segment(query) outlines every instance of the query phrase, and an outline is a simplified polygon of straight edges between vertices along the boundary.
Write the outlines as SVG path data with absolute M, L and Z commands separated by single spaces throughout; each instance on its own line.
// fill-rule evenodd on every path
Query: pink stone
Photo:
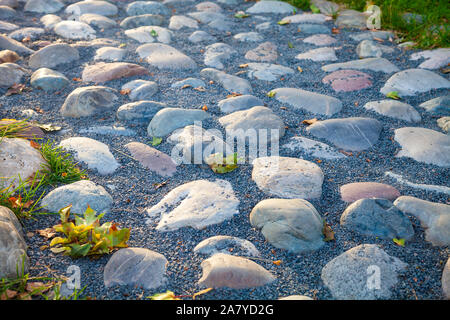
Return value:
M 82 81 L 104 82 L 116 79 L 138 75 L 145 75 L 149 74 L 148 70 L 141 66 L 134 64 L 121 62 L 109 63 L 100 62 L 94 65 L 90 65 L 86 67 L 83 71 L 82 76 Z
M 363 72 L 355 70 L 339 70 L 330 74 L 323 78 L 322 82 L 325 84 L 331 83 L 332 88 L 337 92 L 342 91 L 346 92 L 359 90 L 370 87 L 372 84 L 371 80 L 371 76 Z
M 164 153 L 156 149 L 146 145 L 142 143 L 132 142 L 125 145 L 130 152 L 132 157 L 138 161 L 145 167 L 151 170 L 162 176 L 166 176 L 171 177 L 176 170 L 176 164 L 171 157 Z
M 392 201 L 400 196 L 400 192 L 395 188 L 389 185 L 381 183 L 373 182 L 358 182 L 346 184 L 340 187 L 340 191 L 342 200 L 346 202 L 353 202 L 360 199 L 367 198 L 380 198 L 387 199 Z

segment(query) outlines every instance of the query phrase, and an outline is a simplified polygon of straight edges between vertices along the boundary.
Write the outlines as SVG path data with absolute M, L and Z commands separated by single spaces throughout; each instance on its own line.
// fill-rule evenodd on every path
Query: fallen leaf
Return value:
M 7 91 L 5 94 L 5 96 L 8 96 L 16 94 L 21 94 L 26 88 L 27 87 L 23 84 L 18 84 L 14 83 Z
M 55 126 L 51 124 L 38 124 L 37 122 L 36 126 L 40 128 L 46 132 L 51 132 L 58 131 L 62 129 L 63 128 L 59 126 Z
M 271 98 L 275 96 L 277 94 L 275 93 L 277 92 L 271 91 L 267 93 L 267 96 Z
M 80 78 L 75 77 L 71 79 L 76 82 L 80 82 L 83 80 Z
M 51 227 L 49 228 L 42 229 L 37 231 L 40 236 L 46 237 L 45 238 L 49 239 L 55 236 L 56 235 L 56 231 Z
M 317 122 L 319 120 L 316 118 L 312 118 L 314 119 L 307 119 L 302 121 L 302 124 L 311 125 Z
M 282 261 L 280 260 L 275 260 L 277 261 L 272 261 L 272 263 L 278 266 L 281 265 Z
M 206 293 L 214 289 L 212 288 L 208 288 L 203 290 L 202 290 L 196 293 L 192 296 L 192 299 L 195 300 L 195 297 Z
M 384 42 L 384 40 L 380 38 L 374 37 L 373 38 L 373 39 L 379 42 Z
M 352 152 L 348 152 L 341 150 L 338 151 L 340 152 L 347 156 L 353 156 Z
M 238 66 L 241 68 L 247 68 L 248 66 L 248 64 L 242 64 Z
M 335 34 L 339 34 L 340 32 L 341 31 L 337 28 L 332 28 L 332 33 Z
M 237 97 L 243 95 L 240 93 L 232 92 L 231 94 L 227 95 L 227 98 Z
M 0 296 L 0 300 L 4 300 L 13 299 L 15 296 L 16 298 L 17 292 L 12 290 L 6 289 L 6 291 Z
M 294 46 L 289 40 L 288 43 L 288 47 L 292 49 L 293 47 L 294 49 Z
M 192 87 L 191 85 L 187 84 L 184 85 L 180 88 L 183 89 L 184 89 Z
M 34 233 L 32 232 L 27 232 L 26 235 L 29 239 L 30 238 L 34 236 Z
M 285 25 L 290 24 L 290 20 L 281 20 L 277 22 L 279 23 L 277 24 L 281 25 Z
M 386 95 L 386 97 L 396 100 L 398 100 L 401 98 L 398 95 L 398 91 L 390 91 L 392 92 L 388 92 Z
M 200 86 L 193 89 L 200 92 L 205 92 L 206 90 L 204 87 Z
M 152 146 L 156 146 L 160 144 L 161 144 L 161 143 L 163 139 L 158 137 L 153 137 L 152 140 Z
M 207 105 L 204 105 L 202 108 L 203 111 L 207 111 L 208 109 Z
M 299 66 L 298 65 L 297 69 L 301 74 L 303 71 L 303 69 Z
M 324 222 L 323 229 L 322 231 L 325 237 L 324 240 L 326 242 L 330 241 L 335 240 L 334 233 L 334 232 L 331 228 L 328 223 Z
M 122 89 L 121 91 L 120 89 L 120 94 L 123 95 L 127 95 L 131 93 L 131 89 Z
M 403 247 L 405 246 L 405 239 L 401 238 L 401 239 L 394 238 L 393 241 L 396 244 Z
M 39 150 L 41 146 L 39 144 L 32 140 L 29 140 L 30 146 L 34 148 Z

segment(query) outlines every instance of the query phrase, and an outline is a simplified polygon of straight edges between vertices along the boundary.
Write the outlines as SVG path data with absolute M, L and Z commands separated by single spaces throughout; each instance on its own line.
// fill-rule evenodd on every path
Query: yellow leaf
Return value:
M 273 261 L 273 265 L 274 264 L 278 266 L 283 262 L 280 260 L 275 260 L 277 261 Z
M 299 72 L 303 72 L 303 69 L 299 66 L 298 65 L 297 69 Z
M 195 300 L 195 297 L 206 293 L 214 289 L 212 288 L 208 288 L 203 290 L 202 290 L 196 293 L 192 296 L 192 299 Z
M 50 243 L 50 246 L 53 246 L 57 244 L 64 243 L 65 240 L 63 238 L 59 237 L 55 237 L 55 239 L 54 237 Z
M 49 250 L 56 254 L 61 253 L 66 251 L 67 250 L 63 247 L 60 247 L 56 248 L 52 248 Z
M 400 246 L 404 247 L 405 245 L 405 239 L 403 238 L 399 239 L 395 238 L 394 237 L 393 242 Z

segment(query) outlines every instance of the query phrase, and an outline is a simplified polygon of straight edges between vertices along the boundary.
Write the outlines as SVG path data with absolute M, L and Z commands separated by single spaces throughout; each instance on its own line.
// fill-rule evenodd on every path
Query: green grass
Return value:
M 449 47 L 450 27 L 447 20 L 450 16 L 450 7 L 447 0 L 374 0 L 369 3 L 379 6 L 382 12 L 381 21 L 382 25 L 382 29 L 391 29 L 397 31 L 398 35 L 406 41 L 413 41 L 417 43 L 417 47 L 423 49 L 430 49 L 438 47 Z M 364 11 L 366 7 L 366 1 L 362 0 L 335 0 L 336 3 L 346 4 L 348 8 L 354 9 L 360 11 Z M 403 14 L 407 12 L 421 15 L 423 19 L 422 23 L 417 23 L 413 21 L 409 23 L 402 18 Z
M 332 0 L 337 3 L 343 4 L 348 8 L 357 10 L 362 12 L 370 4 L 378 5 L 381 9 L 382 13 L 381 21 L 383 30 L 394 30 L 403 41 L 412 41 L 416 43 L 416 47 L 422 49 L 430 49 L 450 46 L 450 27 L 448 21 L 450 14 L 450 6 L 447 0 L 374 0 L 370 1 L 362 0 Z M 311 11 L 309 0 L 283 0 L 298 8 L 307 11 Z M 409 13 L 421 15 L 423 20 L 421 24 L 413 21 L 407 22 L 401 17 L 405 13 Z M 336 18 L 335 14 L 332 18 Z

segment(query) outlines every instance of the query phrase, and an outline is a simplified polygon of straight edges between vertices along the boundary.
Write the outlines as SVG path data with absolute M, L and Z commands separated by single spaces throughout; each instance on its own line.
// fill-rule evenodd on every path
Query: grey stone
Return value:
M 275 45 L 271 42 L 264 42 L 254 49 L 250 50 L 245 54 L 245 58 L 249 60 L 257 61 L 262 62 L 272 62 L 276 61 L 278 56 L 277 49 L 276 45 Z
M 325 22 L 327 18 L 325 15 L 321 14 L 300 13 L 299 13 L 294 15 L 288 16 L 282 19 L 281 18 L 281 22 L 289 23 L 293 24 L 297 23 L 306 24 L 310 23 L 314 24 L 318 24 L 323 23 Z
M 274 81 L 279 80 L 280 77 L 290 74 L 294 73 L 293 69 L 281 65 L 266 63 L 248 63 L 248 75 L 249 79 L 255 78 L 260 80 L 269 81 Z
M 0 19 L 3 19 L 8 20 L 12 18 L 17 15 L 17 11 L 12 8 L 8 6 L 2 5 L 0 5 Z
M 167 44 L 171 42 L 171 39 L 173 35 L 172 31 L 162 27 L 156 26 L 144 26 L 134 29 L 129 29 L 124 32 L 129 37 L 141 43 L 151 43 L 156 41 Z
M 260 202 L 253 208 L 250 214 L 250 222 L 253 227 L 260 229 L 266 240 L 274 246 L 278 248 L 287 250 L 295 253 L 299 253 L 311 251 L 319 249 L 325 244 L 322 231 L 324 223 L 323 219 L 311 203 L 302 199 L 268 199 Z
M 0 21 L 0 31 L 3 32 L 8 32 L 13 31 L 19 29 L 19 26 L 15 24 L 4 21 Z
M 92 0 L 86 1 L 80 1 L 70 5 L 65 8 L 65 13 L 69 15 L 80 16 L 86 14 L 96 14 L 106 16 L 115 16 L 118 12 L 118 8 L 113 4 L 106 1 Z
M 98 14 L 88 13 L 84 13 L 86 14 L 81 15 L 79 19 L 79 21 L 83 22 L 91 26 L 95 27 L 99 29 L 106 29 L 113 28 L 117 26 L 117 23 L 113 20 L 102 15 Z
M 28 55 L 34 53 L 34 50 L 30 49 L 19 42 L 13 39 L 8 38 L 4 35 L 0 34 L 0 49 L 5 50 L 9 50 L 14 51 L 20 54 L 26 54 Z
M 192 58 L 189 57 L 172 47 L 167 45 L 157 43 L 159 44 L 146 44 L 141 46 L 136 49 L 136 51 L 141 58 L 145 59 L 150 64 L 160 69 L 165 70 L 167 69 L 172 70 L 185 70 L 196 69 L 197 65 Z
M 328 15 L 332 15 L 338 12 L 339 10 L 339 5 L 333 2 L 324 0 L 311 0 L 310 2 L 316 6 L 320 11 L 322 13 Z
M 322 270 L 321 278 L 330 291 L 334 298 L 340 300 L 362 300 L 389 299 L 392 295 L 392 290 L 396 285 L 398 281 L 398 273 L 406 270 L 407 264 L 395 257 L 390 256 L 376 245 L 372 244 L 362 244 L 347 251 L 328 262 Z M 375 289 L 376 284 L 373 277 L 380 275 L 379 289 Z
M 54 32 L 61 37 L 73 40 L 91 40 L 96 38 L 96 34 L 95 30 L 91 28 L 88 24 L 78 21 L 61 21 L 54 26 Z
M 257 248 L 250 241 L 243 239 L 231 236 L 224 236 L 220 235 L 218 236 L 214 236 L 206 239 L 197 244 L 194 249 L 193 248 L 194 253 L 211 256 L 217 253 L 221 253 L 235 255 L 239 255 L 259 257 L 260 254 Z
M 372 40 L 362 40 L 358 45 L 356 49 L 356 53 L 357 53 L 359 58 L 360 58 L 381 57 L 383 53 L 380 47 Z
M 327 46 L 336 43 L 337 40 L 334 38 L 326 34 L 316 34 L 318 35 L 313 35 L 303 39 L 303 42 L 311 44 L 318 46 Z
M 450 246 L 450 206 L 442 203 L 436 203 L 424 200 L 409 196 L 401 196 L 395 200 L 394 205 L 403 212 L 414 216 L 420 220 L 422 226 L 425 230 L 425 239 L 430 242 L 435 246 Z
M 391 100 L 383 100 L 379 101 L 372 101 L 365 104 L 364 108 L 368 110 L 372 110 L 380 114 L 393 118 L 403 120 L 409 122 L 420 122 L 422 119 L 419 113 L 410 105 L 399 101 Z
M 124 248 L 114 253 L 104 268 L 104 283 L 107 288 L 115 285 L 140 286 L 146 289 L 154 289 L 163 285 L 167 282 L 166 275 L 167 260 L 163 255 L 145 248 Z
M 442 281 L 441 279 L 442 285 L 442 289 L 445 296 L 449 301 L 450 299 L 450 257 L 445 264 L 442 276 Z
M 388 60 L 384 58 L 365 58 L 367 59 L 354 60 L 346 62 L 340 63 L 336 63 L 323 66 L 322 70 L 327 72 L 331 72 L 342 69 L 370 70 L 373 71 L 378 72 L 391 73 L 399 71 L 397 67 Z
M 414 236 L 414 231 L 411 223 L 408 217 L 398 209 L 387 199 L 359 199 L 347 207 L 341 216 L 340 221 L 341 225 L 350 230 L 354 231 L 363 235 L 377 237 L 384 239 L 391 240 L 395 238 L 409 240 Z
M 242 289 L 263 286 L 274 281 L 275 277 L 268 271 L 256 263 L 248 259 L 221 253 L 218 253 L 207 259 L 202 262 L 201 265 L 203 272 L 201 279 L 198 281 L 198 285 L 205 287 L 210 287 L 215 288 L 226 287 L 236 289 Z
M 236 111 L 218 119 L 219 123 L 224 126 L 228 136 L 234 136 L 239 140 L 249 140 L 249 143 L 256 143 L 253 138 L 257 139 L 258 145 L 262 145 L 264 142 L 268 144 L 272 142 L 277 141 L 285 134 L 285 126 L 282 119 L 272 112 L 272 110 L 266 107 L 260 106 L 256 106 L 246 110 Z
M 382 93 L 386 95 L 390 92 L 397 91 L 399 96 L 413 96 L 418 93 L 427 92 L 434 89 L 450 88 L 450 81 L 430 71 L 422 69 L 408 69 L 399 72 L 390 77 L 380 91 Z
M 160 15 L 148 14 L 143 14 L 145 15 L 140 15 L 128 17 L 122 20 L 121 24 L 120 22 L 120 27 L 126 29 L 130 29 L 137 28 L 143 26 L 160 26 L 162 25 L 164 21 L 164 17 Z
M 432 99 L 424 102 L 419 105 L 419 107 L 424 108 L 426 112 L 428 112 L 432 114 L 439 115 L 450 116 L 450 95 L 445 95 L 447 96 L 443 96 Z
M 202 121 L 210 117 L 209 114 L 202 110 L 187 109 L 175 108 L 164 108 L 156 113 L 150 122 L 148 126 L 147 131 L 148 135 L 152 137 L 163 137 L 171 133 L 176 129 L 184 127 L 188 125 L 192 124 L 197 121 Z
M 243 94 L 252 94 L 252 88 L 250 83 L 246 80 L 236 76 L 228 74 L 222 71 L 212 68 L 206 68 L 201 70 L 200 74 L 205 77 L 217 82 L 221 85 L 228 91 Z
M 35 40 L 37 39 L 45 33 L 45 30 L 41 28 L 29 27 L 25 28 L 23 28 L 15 31 L 9 34 L 9 37 L 17 41 L 21 41 L 25 38 L 29 38 L 31 40 Z
M 331 30 L 326 26 L 318 24 L 301 24 L 297 27 L 299 28 L 301 33 L 312 34 L 331 34 Z
M 164 103 L 153 101 L 138 101 L 136 102 L 128 103 L 121 106 L 119 108 L 117 111 L 117 118 L 122 121 L 129 122 L 147 123 L 154 117 L 156 113 L 162 109 L 168 106 Z
M 329 141 L 337 147 L 345 150 L 356 151 L 362 151 L 370 148 L 378 141 L 382 128 L 382 124 L 377 120 L 369 118 L 355 117 L 351 118 L 347 118 L 333 119 L 318 121 L 313 124 L 305 130 L 316 137 Z
M 83 214 L 88 206 L 99 213 L 106 213 L 112 207 L 113 200 L 109 193 L 101 186 L 95 184 L 94 182 L 86 180 L 82 180 L 70 184 L 61 186 L 53 190 L 44 197 L 41 202 L 41 206 L 45 207 L 45 211 L 57 213 L 61 209 L 69 205 L 72 205 L 71 212 L 79 214 Z
M 231 113 L 236 111 L 245 110 L 255 106 L 263 106 L 264 102 L 258 98 L 251 95 L 243 95 L 229 98 L 218 101 L 218 106 L 223 113 Z
M 115 102 L 118 98 L 115 93 L 116 91 L 110 88 L 101 86 L 89 86 L 85 87 L 81 87 L 76 89 L 69 94 L 61 108 L 60 111 L 64 117 L 74 117 L 74 118 L 91 116 L 97 114 L 102 114 L 106 111 L 112 110 Z
M 263 40 L 263 38 L 259 33 L 255 32 L 243 32 L 245 33 L 240 33 L 236 34 L 233 38 L 240 41 L 241 42 L 258 42 Z
M 308 51 L 304 53 L 298 54 L 295 59 L 302 60 L 323 61 L 334 61 L 338 60 L 336 56 L 335 51 L 333 48 L 329 47 L 324 47 L 320 48 L 314 49 Z
M 399 157 L 408 157 L 420 162 L 437 165 L 443 167 L 450 167 L 450 136 L 430 129 L 417 127 L 405 127 L 394 130 L 395 135 L 394 137 L 395 141 L 399 143 L 402 148 L 396 156 Z
M 311 162 L 301 159 L 295 158 L 271 156 L 272 157 L 261 157 L 254 160 L 253 164 L 252 179 L 256 184 L 260 190 L 269 195 L 284 198 L 293 199 L 297 198 L 310 200 L 309 199 L 321 198 L 322 192 L 322 185 L 324 177 L 323 173 L 319 166 Z
M 430 69 L 436 69 L 447 66 L 450 62 L 450 48 L 440 48 L 432 50 L 427 50 L 419 52 L 413 53 L 410 58 L 410 60 L 414 60 L 425 59 L 425 61 L 420 64 L 417 68 Z
M 19 84 L 24 75 L 27 73 L 27 70 L 14 63 L 4 63 L 0 64 L 0 87 L 5 87 L 9 88 L 10 87 L 16 83 Z
M 186 78 L 186 79 L 179 81 L 176 82 L 171 85 L 172 88 L 182 88 L 186 86 L 192 87 L 195 88 L 201 87 L 205 87 L 206 85 L 202 80 L 195 78 Z
M 309 112 L 316 114 L 321 114 L 329 116 L 339 112 L 342 108 L 342 103 L 339 99 L 329 96 L 295 88 L 278 88 L 270 91 L 275 94 L 274 98 L 280 102 L 288 104 L 293 107 L 297 109 L 303 109 Z
M 94 60 L 96 61 L 100 60 L 113 61 L 117 62 L 118 61 L 122 61 L 124 57 L 127 54 L 127 50 L 113 47 L 103 47 L 98 49 L 97 49 L 95 57 L 94 55 Z
M 306 138 L 298 136 L 293 136 L 289 141 L 289 143 L 284 144 L 281 148 L 286 148 L 292 151 L 299 151 L 311 157 L 315 157 L 323 159 L 329 159 L 329 160 L 346 158 L 346 156 L 338 151 L 334 148 L 324 143 Z
M 374 40 L 374 38 L 378 38 L 383 40 L 387 40 L 390 38 L 394 39 L 395 35 L 395 34 L 389 31 L 366 31 L 368 32 L 354 33 L 349 35 L 351 39 L 352 39 L 359 42 L 365 40 Z
M 266 0 L 264 1 L 260 1 L 254 4 L 253 6 L 246 10 L 246 12 L 254 14 L 261 13 L 285 14 L 288 14 L 293 12 L 296 8 L 289 4 L 285 2 L 279 1 L 270 1 Z
M 366 23 L 367 17 L 361 12 L 359 12 L 355 10 L 344 10 L 340 11 L 338 16 L 335 22 L 340 28 L 353 28 L 366 29 Z
M 158 87 L 157 83 L 153 81 L 142 80 L 134 80 L 127 83 L 122 86 L 121 90 L 131 90 L 129 94 L 129 98 L 134 101 L 143 100 L 147 100 L 158 92 Z
M 133 16 L 147 14 L 168 15 L 170 14 L 170 10 L 163 4 L 156 1 L 136 1 L 131 3 L 126 7 L 126 11 L 129 16 Z
M 213 67 L 217 69 L 223 69 L 224 65 L 223 63 L 231 58 L 231 56 L 237 54 L 236 50 L 227 44 L 223 43 L 215 43 L 206 47 L 204 58 L 204 64 L 207 66 Z
M 204 31 L 198 30 L 200 31 L 196 31 L 191 34 L 188 39 L 189 41 L 194 43 L 205 42 L 215 42 L 217 38 Z
M 44 25 L 45 29 L 50 30 L 52 30 L 54 26 L 58 23 L 62 21 L 61 17 L 58 16 L 53 14 L 47 14 L 43 16 L 42 16 L 40 20 L 40 22 Z
M 198 24 L 196 20 L 180 15 L 173 15 L 175 16 L 171 16 L 169 23 L 169 29 L 175 30 L 179 30 L 185 28 L 191 28 L 196 29 L 198 28 Z
M 65 64 L 77 61 L 80 58 L 78 50 L 67 44 L 52 44 L 41 49 L 32 55 L 31 55 L 28 63 L 31 68 L 36 69 L 44 67 L 49 68 L 54 68 L 62 64 Z
M 188 226 L 197 229 L 202 229 L 210 225 L 217 224 L 230 219 L 235 215 L 239 213 L 238 208 L 240 202 L 236 197 L 230 183 L 224 180 L 216 180 L 213 182 L 205 180 L 195 180 L 179 186 L 167 193 L 161 201 L 146 211 L 149 216 L 147 224 L 152 223 L 156 220 L 160 220 L 155 230 L 162 231 L 171 231 Z
M 34 87 L 48 92 L 60 90 L 69 84 L 69 80 L 61 73 L 47 68 L 40 68 L 31 75 L 30 84 Z
M 100 175 L 106 175 L 111 174 L 121 165 L 116 160 L 110 151 L 107 145 L 93 139 L 82 137 L 72 137 L 62 141 L 59 145 L 64 148 L 75 153 L 75 159 L 84 163 L 87 164 L 88 168 L 92 170 L 97 170 Z
M 446 117 L 439 118 L 437 121 L 437 125 L 444 131 L 448 133 L 450 132 L 450 116 L 446 116 Z

